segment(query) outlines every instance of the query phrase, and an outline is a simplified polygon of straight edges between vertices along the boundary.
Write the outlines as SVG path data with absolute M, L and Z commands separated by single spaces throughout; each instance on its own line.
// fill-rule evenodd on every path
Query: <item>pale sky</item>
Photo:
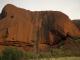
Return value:
M 46 10 L 50 10 L 55 11 L 55 10 L 64 12 L 66 14 L 72 19 L 80 19 L 80 0 L 0 0 L 0 13 L 2 9 L 6 4 L 12 4 L 17 6 L 18 7 L 22 8 L 33 11 L 39 11 Z

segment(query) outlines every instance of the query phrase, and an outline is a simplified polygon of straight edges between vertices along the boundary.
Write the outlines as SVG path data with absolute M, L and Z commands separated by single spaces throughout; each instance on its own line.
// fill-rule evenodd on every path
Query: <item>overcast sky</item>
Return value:
M 36 9 L 36 11 L 47 10 L 54 10 L 52 11 L 56 10 L 61 11 L 68 15 L 71 19 L 80 19 L 80 0 L 0 0 L 0 13 L 2 9 L 6 4 L 13 4 L 19 7 L 29 10 L 35 11 Z

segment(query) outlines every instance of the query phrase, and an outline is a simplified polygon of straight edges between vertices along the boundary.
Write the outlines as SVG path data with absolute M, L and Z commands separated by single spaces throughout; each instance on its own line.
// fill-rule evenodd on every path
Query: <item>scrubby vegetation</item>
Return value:
M 19 50 L 13 47 L 4 47 L 6 48 L 2 51 L 2 55 L 0 55 L 0 60 L 19 60 L 22 59 L 20 58 L 24 56 L 23 55 L 22 51 Z
M 68 48 L 65 48 L 65 46 L 63 44 L 60 47 L 57 48 L 55 48 L 47 52 L 38 52 L 38 54 L 37 53 L 35 54 L 34 50 L 33 52 L 27 52 L 27 51 L 24 51 L 17 48 L 17 47 L 9 47 L 9 46 L 8 47 L 5 47 L 5 49 L 2 51 L 2 54 L 0 54 L 0 60 L 33 60 L 34 59 L 40 60 L 40 59 L 42 60 L 45 59 L 45 60 L 49 60 L 50 58 L 56 58 L 54 60 L 56 59 L 56 60 L 59 60 L 59 57 L 60 59 L 63 59 L 63 60 L 66 59 L 66 57 L 80 57 L 80 47 L 77 47 L 77 46 L 74 47 L 74 46 L 73 47 L 74 49 L 68 49 Z M 80 44 L 80 39 L 77 39 L 77 40 L 73 40 L 73 42 L 75 42 L 75 44 L 77 44 L 77 45 Z M 65 57 L 65 58 L 61 58 L 61 57 Z M 75 47 L 76 47 L 76 50 L 75 50 Z M 80 58 L 78 58 L 79 60 Z M 71 59 L 73 59 L 71 58 Z M 68 58 L 67 58 L 68 59 Z

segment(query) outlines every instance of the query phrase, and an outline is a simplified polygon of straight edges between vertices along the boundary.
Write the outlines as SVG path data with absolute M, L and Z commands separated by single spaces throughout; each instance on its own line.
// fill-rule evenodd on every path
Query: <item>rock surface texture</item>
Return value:
M 37 46 L 39 50 L 41 51 L 45 50 L 44 51 L 50 47 L 48 46 L 55 46 L 55 45 L 60 43 L 62 41 L 66 40 L 68 36 L 69 37 L 73 38 L 76 37 L 80 37 L 80 31 L 78 27 L 74 24 L 75 23 L 71 21 L 67 15 L 61 12 L 57 11 L 31 11 L 19 8 L 13 5 L 10 4 L 6 5 L 3 9 L 1 14 L 0 15 L 0 41 L 2 42 L 6 42 L 7 45 L 11 45 L 11 43 L 14 47 L 14 45 L 18 46 L 22 46 L 26 48 L 25 49 L 28 51 L 29 49 L 29 51 L 34 49 L 36 47 L 37 49 Z M 0 44 L 4 44 L 2 43 L 0 43 Z
M 80 20 L 76 19 L 78 20 L 73 20 L 73 21 L 80 29 Z

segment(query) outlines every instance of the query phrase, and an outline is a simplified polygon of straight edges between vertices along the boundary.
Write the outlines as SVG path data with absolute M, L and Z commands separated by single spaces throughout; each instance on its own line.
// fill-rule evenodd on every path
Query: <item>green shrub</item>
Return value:
M 8 47 L 4 49 L 2 53 L 3 53 L 1 59 L 4 60 L 20 60 L 23 56 L 23 55 L 22 51 L 18 50 L 19 49 L 13 48 Z

